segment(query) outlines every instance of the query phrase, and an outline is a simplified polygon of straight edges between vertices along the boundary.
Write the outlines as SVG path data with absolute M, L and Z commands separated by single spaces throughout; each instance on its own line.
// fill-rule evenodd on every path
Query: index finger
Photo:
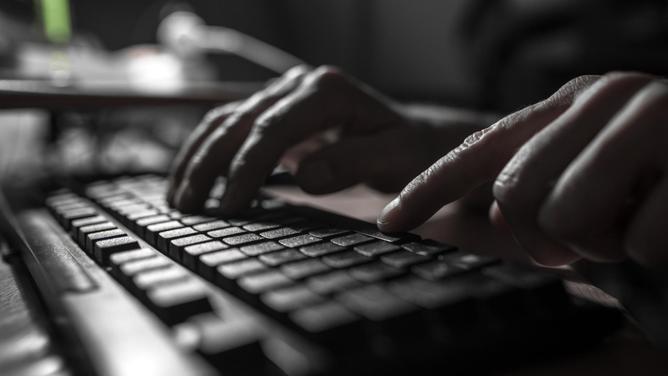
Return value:
M 409 230 L 424 222 L 443 206 L 461 197 L 470 191 L 494 179 L 519 148 L 537 132 L 555 119 L 568 108 L 577 94 L 597 80 L 597 77 L 589 76 L 571 82 L 563 87 L 548 99 L 509 115 L 491 126 L 475 133 L 465 139 L 461 145 L 451 151 L 410 182 L 392 202 L 387 205 L 376 222 L 381 230 L 387 232 L 396 232 Z

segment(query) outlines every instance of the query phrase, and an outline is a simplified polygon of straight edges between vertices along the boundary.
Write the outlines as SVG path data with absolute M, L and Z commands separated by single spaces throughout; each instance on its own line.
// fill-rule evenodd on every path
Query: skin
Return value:
M 296 67 L 244 102 L 225 105 L 210 112 L 189 138 L 175 160 L 170 179 L 168 202 L 184 211 L 200 210 L 217 176 L 228 177 L 221 205 L 223 212 L 231 215 L 245 208 L 279 162 L 291 168 L 299 185 L 306 191 L 317 194 L 333 192 L 361 182 L 383 191 L 404 190 L 379 214 L 378 227 L 387 232 L 407 231 L 421 224 L 442 207 L 475 191 L 492 186 L 493 202 L 488 209 L 491 222 L 510 230 L 521 247 L 537 262 L 544 265 L 562 265 L 581 259 L 599 262 L 620 260 L 628 257 L 643 265 L 658 265 L 667 261 L 662 249 L 668 242 L 662 231 L 668 226 L 668 184 L 662 176 L 667 164 L 668 85 L 657 77 L 636 73 L 613 73 L 603 76 L 584 76 L 571 80 L 549 98 L 507 116 L 484 129 L 482 117 L 464 120 L 452 116 L 422 117 L 388 100 L 368 87 L 332 67 L 309 68 Z
M 439 158 L 443 151 L 453 148 L 472 132 L 481 128 L 484 123 L 479 116 L 456 113 L 440 116 L 432 111 L 421 117 L 414 108 L 398 105 L 333 67 L 310 68 L 297 66 L 245 101 L 222 106 L 210 112 L 187 140 L 175 159 L 170 178 L 168 201 L 182 211 L 195 211 L 201 208 L 217 176 L 227 176 L 227 182 L 220 209 L 229 216 L 244 209 L 279 162 L 292 171 L 298 183 L 305 191 L 316 194 L 330 193 L 362 182 L 381 191 L 397 192 L 415 176 Z
M 384 209 L 377 222 L 383 231 L 400 231 L 409 229 L 423 222 L 443 205 L 455 200 L 475 187 L 493 181 L 494 202 L 489 210 L 492 221 L 510 228 L 519 244 L 539 263 L 546 265 L 562 265 L 581 259 L 599 262 L 621 260 L 628 257 L 641 265 L 655 267 L 667 263 L 665 249 L 668 243 L 665 231 L 668 225 L 668 184 L 663 177 L 667 166 L 668 142 L 666 123 L 668 119 L 668 86 L 665 81 L 639 73 L 612 73 L 601 77 L 593 76 L 579 77 L 566 84 L 548 99 L 507 116 L 491 126 L 474 134 L 423 172 L 404 188 L 397 198 Z

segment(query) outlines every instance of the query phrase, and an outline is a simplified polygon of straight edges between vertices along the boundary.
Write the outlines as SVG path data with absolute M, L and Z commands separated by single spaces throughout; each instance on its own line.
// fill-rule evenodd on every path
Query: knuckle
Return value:
M 309 81 L 314 87 L 324 88 L 341 85 L 347 81 L 347 77 L 339 68 L 332 66 L 325 65 L 317 68 L 310 74 Z

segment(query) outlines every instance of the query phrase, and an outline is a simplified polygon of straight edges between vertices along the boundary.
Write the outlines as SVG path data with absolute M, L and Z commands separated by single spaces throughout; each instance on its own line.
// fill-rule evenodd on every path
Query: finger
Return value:
M 371 97 L 364 95 L 344 77 L 334 69 L 324 67 L 318 69 L 305 78 L 300 88 L 278 102 L 259 117 L 248 138 L 231 164 L 226 188 L 221 201 L 221 209 L 228 214 L 235 213 L 245 207 L 255 195 L 280 158 L 289 148 L 315 134 L 333 126 L 342 125 L 350 129 L 355 129 L 357 124 L 376 125 L 395 118 L 385 113 L 370 115 L 380 107 Z
M 232 158 L 244 141 L 259 114 L 298 87 L 307 72 L 307 67 L 297 67 L 290 70 L 278 80 L 263 90 L 255 94 L 234 109 L 233 113 L 228 115 L 223 124 L 216 129 L 200 146 L 189 161 L 175 195 L 174 203 L 178 209 L 190 211 L 199 209 L 207 198 L 215 179 L 226 171 Z
M 220 126 L 239 103 L 234 102 L 218 107 L 208 112 L 196 128 L 189 136 L 186 141 L 177 154 L 173 161 L 168 183 L 167 202 L 173 205 L 174 196 L 179 185 L 180 185 L 183 175 L 188 164 L 195 153 L 215 129 Z
M 665 267 L 668 263 L 668 236 L 665 231 L 668 227 L 668 180 L 663 179 L 655 188 L 639 210 L 635 214 L 626 234 L 624 245 L 627 252 L 630 257 L 637 262 L 645 266 L 653 268 Z
M 552 240 L 544 234 L 538 223 L 538 213 L 541 205 L 552 188 L 553 184 L 565 169 L 629 99 L 652 78 L 648 76 L 635 74 L 616 74 L 606 76 L 592 85 L 567 111 L 523 145 L 504 168 L 495 181 L 494 188 L 494 195 L 517 240 L 536 261 L 545 265 L 555 265 L 576 256 L 572 251 Z
M 549 98 L 510 115 L 487 128 L 477 132 L 466 138 L 462 144 L 440 159 L 408 184 L 396 198 L 386 206 L 377 221 L 380 229 L 389 232 L 404 231 L 414 228 L 426 220 L 444 205 L 457 199 L 476 187 L 493 180 L 519 147 L 534 134 L 560 115 L 569 106 L 576 95 L 598 78 L 591 76 L 587 76 L 570 82 Z
M 652 221 L 648 216 L 661 213 L 666 207 L 649 208 L 650 201 L 665 204 L 663 193 L 656 188 L 646 203 L 641 203 L 649 187 L 654 188 L 658 177 L 665 169 L 666 154 L 665 125 L 668 120 L 665 109 L 668 104 L 668 88 L 663 83 L 654 83 L 644 87 L 633 98 L 578 156 L 564 172 L 540 210 L 539 221 L 543 229 L 588 259 L 596 261 L 617 261 L 625 257 L 623 228 L 628 222 L 628 218 L 634 218 L 627 239 L 633 245 L 628 250 L 640 259 L 646 252 L 649 260 L 653 258 L 648 246 L 655 242 L 659 253 L 663 253 L 663 230 L 654 233 L 657 227 L 646 222 Z M 661 216 L 653 219 L 663 224 Z

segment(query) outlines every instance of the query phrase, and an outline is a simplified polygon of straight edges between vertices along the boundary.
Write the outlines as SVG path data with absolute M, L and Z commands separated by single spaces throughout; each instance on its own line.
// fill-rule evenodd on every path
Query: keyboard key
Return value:
M 350 275 L 356 279 L 368 283 L 381 281 L 382 280 L 399 276 L 406 273 L 400 269 L 378 262 L 371 263 L 355 267 L 349 270 Z
M 262 302 L 274 310 L 280 312 L 284 312 L 291 311 L 296 309 L 323 302 L 323 298 L 307 288 L 303 286 L 294 286 L 268 292 L 261 296 Z
M 158 215 L 142 218 L 136 221 L 134 228 L 139 234 L 139 235 L 143 237 L 145 232 L 145 228 L 150 225 L 155 224 L 171 221 L 171 218 L 163 214 L 162 215 Z
M 86 239 L 87 241 L 87 235 L 93 233 L 109 230 L 118 228 L 111 222 L 102 222 L 102 223 L 91 225 L 81 227 L 78 231 L 79 236 L 78 237 L 78 241 L 79 245 L 83 248 L 87 248 Z
M 474 270 L 478 269 L 495 264 L 500 262 L 500 260 L 496 258 L 490 256 L 480 255 L 460 251 L 455 253 L 444 256 L 443 255 L 443 259 L 452 263 L 456 266 L 463 269 L 468 270 Z
M 397 268 L 403 268 L 411 266 L 420 263 L 430 261 L 429 257 L 414 253 L 402 250 L 402 251 L 389 254 L 381 257 L 382 261 L 387 264 Z
M 220 282 L 226 283 L 230 280 L 236 279 L 242 276 L 251 274 L 266 270 L 267 270 L 267 266 L 263 263 L 256 259 L 246 259 L 243 260 L 221 265 L 217 269 L 218 276 L 222 277 L 222 280 L 218 279 L 216 280 Z
M 119 277 L 120 267 L 121 265 L 131 261 L 145 259 L 157 255 L 158 253 L 152 249 L 146 248 L 142 248 L 140 249 L 120 252 L 110 255 L 110 263 L 112 270 L 112 274 L 117 277 Z
M 215 277 L 215 271 L 217 267 L 223 264 L 246 259 L 247 257 L 237 249 L 229 249 L 201 255 L 198 260 L 195 261 L 197 273 L 212 281 Z
M 359 316 L 353 313 L 340 304 L 335 302 L 328 302 L 323 304 L 301 309 L 291 314 L 290 317 L 295 323 L 306 331 L 313 334 L 317 334 L 325 332 L 348 325 L 359 321 Z
M 309 288 L 318 293 L 325 295 L 342 291 L 351 287 L 359 285 L 361 283 L 351 276 L 347 271 L 340 270 L 308 278 L 306 282 Z
M 316 259 L 310 259 L 312 260 L 307 260 L 290 263 L 284 265 L 280 268 L 283 273 L 292 279 L 299 279 L 304 278 L 325 272 L 331 269 L 330 267 L 325 264 L 321 261 Z
M 244 230 L 254 232 L 265 231 L 277 228 L 279 225 L 278 223 L 264 222 L 257 222 L 255 223 L 251 223 L 244 226 L 243 227 Z
M 382 241 L 375 241 L 370 243 L 365 244 L 354 247 L 354 250 L 366 256 L 372 257 L 391 252 L 395 251 L 400 249 L 400 247 L 391 243 L 386 242 Z
M 174 239 L 191 235 L 196 234 L 196 232 L 193 228 L 187 227 L 182 227 L 174 229 L 165 231 L 158 233 L 155 237 L 155 243 L 157 248 L 163 253 L 168 254 L 169 250 L 168 246 L 171 240 Z
M 415 277 L 408 277 L 390 283 L 388 287 L 391 291 L 405 299 L 425 308 L 433 309 L 441 307 L 448 307 L 451 309 L 457 309 L 458 303 L 472 301 L 471 286 L 455 281 L 451 283 L 440 283 L 429 281 Z
M 400 316 L 413 310 L 415 307 L 408 302 L 392 294 L 379 286 L 372 285 L 347 291 L 340 294 L 337 298 L 345 306 L 351 310 L 373 321 L 382 321 L 392 317 Z
M 431 241 L 424 241 L 420 242 L 413 242 L 401 245 L 401 247 L 408 251 L 415 253 L 420 255 L 433 257 L 446 252 L 454 251 L 457 248 L 447 245 L 446 245 Z
M 215 218 L 206 216 L 188 216 L 180 219 L 181 223 L 187 226 L 191 226 L 201 224 L 206 222 L 210 222 L 215 220 Z
M 234 236 L 223 238 L 222 241 L 227 244 L 233 246 L 240 246 L 251 243 L 264 240 L 262 237 L 253 233 L 249 233 L 245 234 L 237 235 Z
M 228 227 L 226 228 L 225 228 L 208 232 L 207 235 L 213 238 L 222 238 L 234 235 L 240 234 L 245 232 L 244 230 L 238 227 Z
M 151 289 L 147 293 L 147 299 L 153 311 L 168 324 L 174 324 L 181 322 L 194 315 L 209 312 L 212 310 L 207 291 L 201 284 L 193 280 L 161 286 Z
M 94 250 L 95 257 L 97 261 L 103 264 L 107 264 L 109 260 L 109 256 L 114 253 L 139 248 L 139 243 L 134 239 L 128 236 L 123 236 L 104 240 L 100 240 L 95 243 Z
M 373 259 L 356 252 L 352 251 L 346 251 L 344 252 L 336 253 L 325 256 L 322 259 L 323 262 L 330 266 L 334 268 L 347 268 L 356 265 L 371 261 Z
M 330 240 L 333 243 L 345 247 L 350 247 L 368 242 L 372 241 L 373 239 L 367 236 L 361 234 L 355 233 L 356 234 L 346 235 L 341 237 L 337 237 Z
M 464 272 L 464 270 L 450 263 L 443 260 L 436 260 L 430 262 L 414 266 L 411 270 L 417 275 L 428 280 L 434 281 L 449 277 Z
M 351 231 L 335 228 L 322 228 L 324 229 L 319 229 L 310 231 L 309 234 L 313 236 L 315 236 L 322 239 L 329 239 L 329 238 L 348 234 Z
M 259 260 L 270 266 L 278 266 L 286 263 L 300 260 L 306 258 L 306 256 L 298 251 L 293 249 L 288 249 L 282 251 L 274 252 L 265 254 L 260 256 Z
M 169 253 L 171 257 L 177 260 L 181 260 L 182 255 L 185 247 L 191 246 L 199 243 L 203 243 L 211 240 L 212 239 L 203 234 L 198 234 L 190 236 L 184 237 L 172 240 L 169 245 Z
M 212 252 L 222 250 L 228 248 L 228 246 L 219 241 L 211 241 L 202 243 L 185 247 L 181 255 L 181 260 L 183 265 L 190 269 L 195 269 L 196 265 L 196 261 L 201 255 Z
M 300 251 L 306 255 L 312 257 L 318 257 L 337 252 L 345 251 L 348 248 L 328 242 L 324 242 L 303 247 L 300 248 Z
M 96 216 L 98 213 L 94 208 L 88 207 L 79 208 L 70 210 L 64 210 L 60 212 L 61 223 L 65 229 L 65 230 L 69 231 L 71 227 L 71 222 L 78 219 Z
M 292 284 L 292 280 L 277 270 L 272 270 L 264 272 L 253 274 L 242 278 L 238 280 L 238 285 L 244 290 L 252 294 L 256 294 L 280 288 Z
M 231 226 L 228 223 L 222 220 L 216 220 L 211 222 L 203 223 L 193 226 L 194 229 L 200 232 L 205 232 L 220 229 Z
M 132 223 L 133 223 L 140 219 L 141 219 L 158 215 L 159 213 L 157 210 L 153 209 L 147 209 L 145 210 L 144 210 L 133 212 L 127 215 L 126 220 Z
M 173 265 L 173 263 L 167 259 L 161 256 L 156 256 L 152 257 L 136 260 L 127 262 L 121 265 L 119 269 L 119 278 L 126 283 L 130 282 L 133 276 L 143 271 L 167 267 Z
M 419 238 L 417 236 L 412 234 L 406 233 L 393 234 L 383 233 L 374 228 L 370 228 L 368 229 L 362 229 L 358 231 L 363 234 L 364 234 L 373 238 L 387 242 L 395 243 L 403 240 Z
M 170 230 L 184 227 L 179 221 L 171 221 L 158 223 L 147 226 L 144 234 L 145 240 L 149 243 L 154 245 L 156 241 L 155 237 L 158 233 Z
M 258 243 L 250 245 L 244 246 L 240 248 L 243 253 L 249 256 L 257 256 L 263 254 L 280 250 L 285 249 L 282 245 L 272 241 L 268 241 L 266 242 Z
M 282 227 L 284 228 L 280 228 L 273 230 L 260 233 L 260 237 L 261 236 L 267 239 L 277 239 L 286 237 L 299 234 L 300 232 L 297 230 L 287 227 Z
M 86 239 L 85 251 L 90 254 L 94 254 L 94 244 L 99 240 L 108 239 L 123 236 L 127 233 L 117 228 L 113 229 L 87 234 Z
M 187 279 L 189 276 L 185 270 L 176 266 L 166 267 L 166 268 L 151 270 L 139 273 L 133 277 L 133 284 L 140 292 L 157 286 L 176 282 Z
M 321 239 L 310 235 L 300 235 L 291 237 L 279 240 L 278 242 L 283 245 L 291 248 L 302 247 L 311 244 L 316 243 L 321 241 Z
M 97 216 L 88 217 L 72 221 L 71 226 L 73 237 L 77 240 L 79 235 L 78 231 L 80 227 L 107 222 L 107 220 L 104 216 L 96 215 Z

